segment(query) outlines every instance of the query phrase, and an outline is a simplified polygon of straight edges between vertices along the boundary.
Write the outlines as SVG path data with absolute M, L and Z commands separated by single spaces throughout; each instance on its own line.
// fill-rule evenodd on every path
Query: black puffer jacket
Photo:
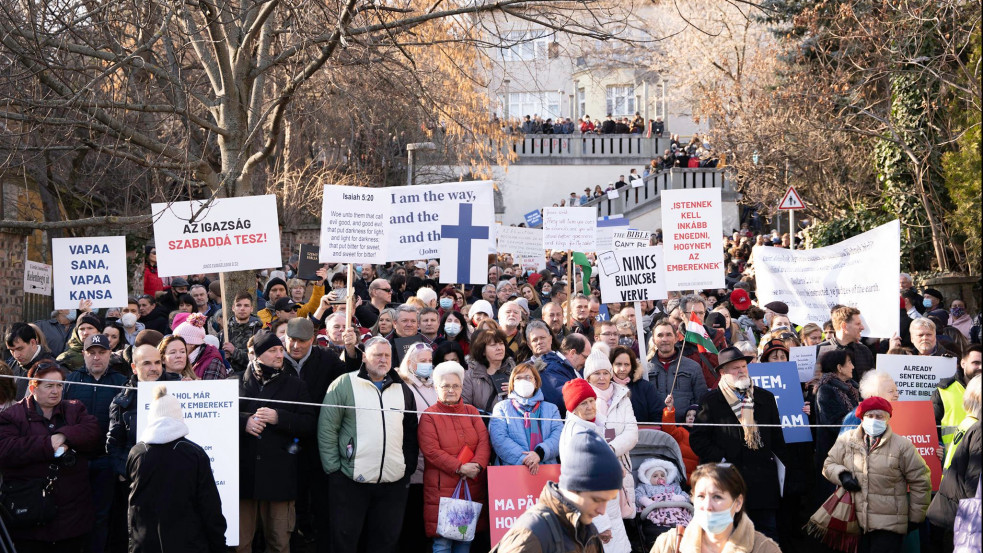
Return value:
M 126 475 L 126 464 L 129 451 L 137 442 L 136 434 L 137 420 L 137 376 L 133 375 L 129 382 L 129 388 L 118 393 L 110 405 L 109 416 L 109 430 L 106 443 L 106 450 L 110 457 L 111 464 L 116 473 L 120 475 Z M 181 379 L 178 374 L 163 372 L 157 381 L 176 381 Z
M 953 528 L 960 499 L 974 497 L 981 477 L 981 454 L 983 454 L 983 435 L 981 431 L 981 425 L 978 420 L 964 434 L 954 454 L 949 468 L 945 470 L 940 488 L 929 508 L 927 517 L 932 524 L 950 531 Z

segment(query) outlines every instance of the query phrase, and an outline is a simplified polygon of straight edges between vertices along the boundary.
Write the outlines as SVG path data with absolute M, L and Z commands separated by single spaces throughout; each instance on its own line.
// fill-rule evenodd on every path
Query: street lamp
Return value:
M 432 142 L 422 142 L 420 143 L 408 143 L 406 146 L 408 158 L 407 173 L 407 185 L 412 186 L 414 183 L 414 153 L 416 150 L 427 151 L 433 151 L 437 149 L 437 146 Z

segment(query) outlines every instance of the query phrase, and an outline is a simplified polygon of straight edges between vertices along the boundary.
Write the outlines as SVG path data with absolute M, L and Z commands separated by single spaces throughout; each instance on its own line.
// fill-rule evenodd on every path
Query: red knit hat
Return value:
M 730 298 L 731 304 L 739 311 L 746 311 L 751 305 L 751 301 L 748 292 L 743 289 L 739 288 L 731 291 Z
M 568 412 L 574 411 L 578 405 L 588 398 L 596 398 L 596 394 L 590 384 L 585 380 L 580 378 L 576 378 L 565 383 L 562 388 L 562 393 L 564 400 L 564 404 Z
M 893 415 L 893 408 L 890 402 L 883 398 L 874 396 L 866 399 L 858 405 L 855 414 L 858 418 L 863 419 L 865 413 L 875 410 L 881 410 L 886 411 L 889 415 Z

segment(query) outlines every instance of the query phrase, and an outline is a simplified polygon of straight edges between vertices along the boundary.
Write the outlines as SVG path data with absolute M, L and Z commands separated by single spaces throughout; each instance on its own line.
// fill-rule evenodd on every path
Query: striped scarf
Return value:
M 859 545 L 860 531 L 852 495 L 842 487 L 838 488 L 810 518 L 804 529 L 809 534 L 831 548 L 848 553 L 854 553 Z
M 533 405 L 526 405 L 512 399 L 512 405 L 523 417 L 523 426 L 529 446 L 530 451 L 535 450 L 536 446 L 542 443 L 542 436 L 539 418 L 539 411 L 541 402 L 537 402 Z
M 763 443 L 754 419 L 753 386 L 749 387 L 743 395 L 730 385 L 729 379 L 724 378 L 719 381 L 718 386 L 728 404 L 743 428 L 745 441 L 748 448 L 752 450 L 756 450 L 762 447 Z

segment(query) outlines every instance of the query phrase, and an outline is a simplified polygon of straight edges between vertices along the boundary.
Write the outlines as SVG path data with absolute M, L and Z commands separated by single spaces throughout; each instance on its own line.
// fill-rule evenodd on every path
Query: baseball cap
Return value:
M 287 311 L 299 309 L 300 305 L 294 302 L 289 298 L 284 297 L 277 300 L 274 305 L 274 309 L 277 311 Z
M 738 288 L 732 291 L 730 295 L 730 301 L 738 311 L 746 311 L 751 305 L 751 301 L 748 293 L 746 290 Z
M 108 336 L 104 334 L 95 334 L 87 337 L 86 338 L 83 345 L 83 350 L 86 351 L 92 347 L 101 347 L 108 350 L 111 349 Z

